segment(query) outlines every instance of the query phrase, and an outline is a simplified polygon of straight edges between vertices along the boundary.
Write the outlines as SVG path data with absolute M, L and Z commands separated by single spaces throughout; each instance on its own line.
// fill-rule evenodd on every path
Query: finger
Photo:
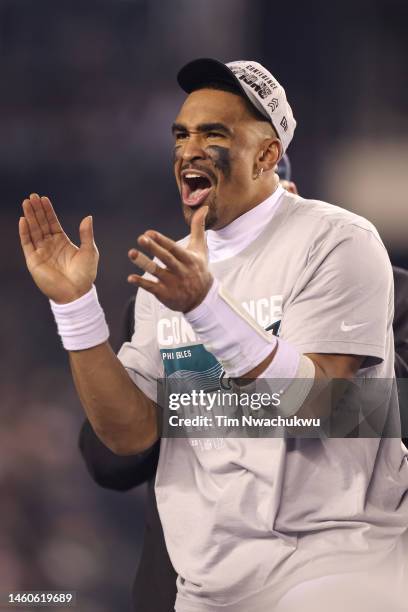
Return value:
M 158 258 L 168 269 L 177 274 L 182 274 L 183 270 L 182 266 L 178 260 L 166 249 L 162 247 L 151 238 L 144 235 L 138 238 L 139 244 L 147 250 L 149 254 L 154 256 Z
M 50 201 L 48 197 L 42 195 L 41 200 L 49 226 L 50 230 L 52 234 L 60 233 L 64 233 L 61 225 Z
M 95 245 L 94 243 L 93 222 L 92 216 L 86 216 L 81 222 L 79 227 L 80 243 L 80 248 L 87 250 L 93 250 Z
M 19 222 L 19 234 L 22 247 L 26 260 L 31 254 L 35 252 L 35 249 L 33 244 L 31 238 L 28 226 L 27 221 L 24 217 L 20 217 Z
M 158 294 L 160 290 L 160 286 L 158 282 L 151 281 L 141 276 L 134 274 L 128 275 L 127 281 L 131 284 L 141 287 L 150 293 L 154 295 Z
M 204 206 L 200 208 L 193 214 L 190 227 L 190 235 L 189 248 L 196 250 L 206 250 L 205 224 L 205 220 L 209 209 L 208 206 Z
M 135 249 L 131 249 L 128 253 L 128 255 L 133 264 L 145 271 L 157 277 L 161 276 L 162 269 L 153 261 L 143 253 Z
M 34 247 L 37 248 L 39 244 L 43 239 L 43 235 L 40 227 L 34 212 L 31 201 L 28 199 L 23 200 L 23 207 L 24 215 L 26 219 L 28 226 L 29 231 Z
M 145 232 L 146 236 L 152 239 L 155 243 L 159 245 L 165 249 L 171 254 L 180 262 L 187 264 L 191 264 L 191 258 L 187 250 L 183 247 L 177 244 L 176 242 L 165 236 L 159 232 L 151 230 Z
M 43 237 L 44 238 L 50 235 L 51 233 L 50 227 L 43 207 L 42 202 L 38 194 L 30 194 L 30 201 L 32 205 L 34 212 L 42 233 Z

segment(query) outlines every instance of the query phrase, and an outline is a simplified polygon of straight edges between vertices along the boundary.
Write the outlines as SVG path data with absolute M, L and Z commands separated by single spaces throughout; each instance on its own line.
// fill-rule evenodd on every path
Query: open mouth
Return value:
M 203 204 L 209 193 L 213 187 L 212 183 L 209 177 L 200 172 L 190 170 L 182 173 L 182 188 L 181 192 L 183 204 L 191 207 L 195 207 Z

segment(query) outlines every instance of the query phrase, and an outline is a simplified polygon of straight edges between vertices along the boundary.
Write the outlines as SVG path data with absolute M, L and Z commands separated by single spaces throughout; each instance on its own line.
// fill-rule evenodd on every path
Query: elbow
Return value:
M 143 436 L 139 435 L 131 436 L 127 433 L 126 435 L 109 436 L 109 437 L 98 434 L 103 439 L 105 444 L 115 455 L 122 456 L 127 456 L 139 454 L 151 448 L 159 438 L 157 430 L 156 428 L 155 430 L 145 434 Z
M 121 410 L 122 417 L 114 420 L 105 421 L 99 421 L 95 426 L 95 431 L 99 437 L 104 443 L 115 455 L 122 456 L 134 455 L 143 452 L 151 447 L 159 439 L 159 424 L 156 409 L 156 405 L 149 400 L 147 405 L 140 407 L 136 410 Z

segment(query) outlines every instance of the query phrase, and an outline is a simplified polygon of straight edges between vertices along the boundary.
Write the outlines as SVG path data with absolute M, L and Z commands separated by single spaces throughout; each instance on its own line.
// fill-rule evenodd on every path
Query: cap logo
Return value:
M 286 117 L 284 116 L 281 121 L 280 124 L 284 130 L 286 132 L 288 128 L 288 125 Z
M 271 95 L 273 90 L 277 88 L 277 84 L 265 74 L 253 66 L 249 65 L 246 69 L 241 67 L 239 68 L 231 67 L 232 71 L 238 79 L 251 87 L 258 95 L 262 99 L 264 99 Z
M 266 105 L 271 109 L 272 113 L 278 107 L 279 103 L 278 99 L 276 98 L 272 98 L 272 100 Z
M 272 79 L 271 79 L 269 75 L 254 66 L 250 64 L 247 66 L 247 70 L 258 76 L 262 79 L 264 83 L 270 85 L 272 89 L 276 89 L 277 87 L 277 83 Z

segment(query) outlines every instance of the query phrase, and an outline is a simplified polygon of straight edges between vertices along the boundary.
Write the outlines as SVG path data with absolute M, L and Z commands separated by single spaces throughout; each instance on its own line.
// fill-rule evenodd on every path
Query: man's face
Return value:
M 175 141 L 174 156 L 174 165 L 175 175 L 182 201 L 184 217 L 189 226 L 195 210 L 204 205 L 209 207 L 205 228 L 220 229 L 251 208 L 263 199 L 259 182 L 255 178 L 257 167 L 256 162 L 263 140 L 263 133 L 260 128 L 263 124 L 252 117 L 241 97 L 232 93 L 209 89 L 201 89 L 191 93 L 185 101 L 172 127 Z

